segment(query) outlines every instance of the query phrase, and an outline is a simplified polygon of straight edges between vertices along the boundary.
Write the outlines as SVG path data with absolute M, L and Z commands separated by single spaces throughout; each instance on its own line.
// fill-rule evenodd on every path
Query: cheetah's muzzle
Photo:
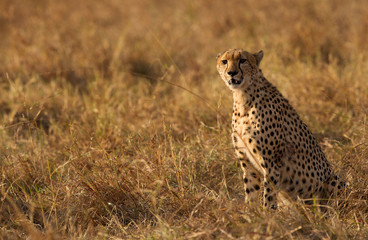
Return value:
M 240 85 L 242 82 L 242 80 L 237 80 L 233 78 L 232 79 L 228 81 L 229 85 L 233 84 L 234 85 Z

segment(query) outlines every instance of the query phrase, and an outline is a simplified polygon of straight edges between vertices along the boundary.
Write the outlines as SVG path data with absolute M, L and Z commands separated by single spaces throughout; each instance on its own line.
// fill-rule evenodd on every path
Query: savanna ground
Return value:
M 368 0 L 356 0 L 217 1 L 85 0 L 43 1 L 1 0 L 0 5 L 0 154 L 0 229 L 2 239 L 118 239 L 354 239 L 368 239 L 368 118 Z M 261 66 L 265 76 L 287 97 L 316 136 L 336 172 L 351 183 L 339 207 L 334 206 L 326 212 L 297 202 L 273 212 L 245 204 L 239 164 L 235 159 L 230 137 L 232 96 L 216 72 L 215 57 L 219 51 L 239 47 L 255 52 L 263 48 L 265 56 Z

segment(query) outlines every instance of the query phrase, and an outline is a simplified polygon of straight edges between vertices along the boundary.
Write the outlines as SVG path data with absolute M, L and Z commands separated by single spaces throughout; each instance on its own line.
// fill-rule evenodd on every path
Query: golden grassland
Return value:
M 201 1 L 117 0 L 93 1 L 1 0 L 0 5 L 0 201 L 0 232 L 3 239 L 142 239 L 368 239 L 368 118 L 368 0 L 338 0 Z M 271 212 L 258 206 L 245 204 L 240 170 L 230 140 L 232 96 L 216 72 L 215 57 L 218 52 L 235 47 L 243 48 L 253 52 L 263 49 L 265 54 L 261 67 L 265 76 L 286 96 L 318 138 L 323 149 L 336 172 L 349 181 L 350 187 L 339 205 L 324 211 L 296 202 Z

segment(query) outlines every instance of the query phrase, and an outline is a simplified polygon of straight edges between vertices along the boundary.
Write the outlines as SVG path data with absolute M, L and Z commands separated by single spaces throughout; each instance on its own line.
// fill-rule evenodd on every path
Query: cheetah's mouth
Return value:
M 233 78 L 229 80 L 228 83 L 230 85 L 240 85 L 242 82 L 242 80 L 237 80 Z

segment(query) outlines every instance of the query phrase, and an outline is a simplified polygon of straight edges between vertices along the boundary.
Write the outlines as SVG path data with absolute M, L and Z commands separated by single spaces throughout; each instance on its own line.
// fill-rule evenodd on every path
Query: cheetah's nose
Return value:
M 238 71 L 230 71 L 226 73 L 232 77 L 238 74 Z

